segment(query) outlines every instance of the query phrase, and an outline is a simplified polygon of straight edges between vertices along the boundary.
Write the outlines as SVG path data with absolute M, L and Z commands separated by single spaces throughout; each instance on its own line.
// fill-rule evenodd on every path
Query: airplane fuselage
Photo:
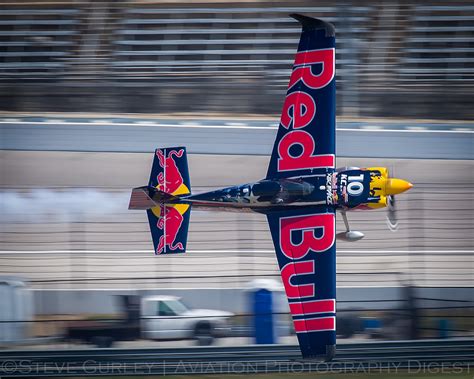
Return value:
M 411 187 L 410 183 L 397 179 L 388 179 L 387 168 L 379 168 L 329 170 L 324 174 L 300 177 L 279 179 L 265 179 L 257 182 L 228 187 L 198 194 L 180 197 L 179 202 L 186 202 L 196 207 L 218 209 L 230 211 L 246 211 L 265 212 L 281 209 L 285 207 L 328 206 L 343 210 L 360 209 L 375 209 L 387 206 L 387 196 L 402 192 Z

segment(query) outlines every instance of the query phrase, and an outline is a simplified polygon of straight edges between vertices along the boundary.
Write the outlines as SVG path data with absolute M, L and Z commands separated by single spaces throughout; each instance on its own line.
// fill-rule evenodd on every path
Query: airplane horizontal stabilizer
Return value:
M 155 254 L 185 253 L 186 247 L 191 208 L 190 204 L 172 204 L 157 206 L 147 210 L 147 214 L 153 241 Z

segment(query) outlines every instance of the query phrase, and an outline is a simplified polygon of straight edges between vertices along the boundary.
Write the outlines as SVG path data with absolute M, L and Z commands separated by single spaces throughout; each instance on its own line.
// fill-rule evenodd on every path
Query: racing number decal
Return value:
M 364 189 L 363 182 L 364 176 L 365 175 L 361 174 L 360 175 L 354 176 L 348 176 L 348 181 L 347 190 L 350 196 L 356 196 L 361 195 Z

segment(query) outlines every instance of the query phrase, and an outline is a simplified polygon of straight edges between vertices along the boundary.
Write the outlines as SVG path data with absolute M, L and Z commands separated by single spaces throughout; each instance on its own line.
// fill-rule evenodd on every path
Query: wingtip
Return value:
M 308 31 L 313 30 L 324 29 L 326 33 L 326 37 L 335 37 L 335 29 L 334 25 L 319 19 L 299 14 L 294 13 L 289 15 L 299 22 L 302 26 L 303 30 Z

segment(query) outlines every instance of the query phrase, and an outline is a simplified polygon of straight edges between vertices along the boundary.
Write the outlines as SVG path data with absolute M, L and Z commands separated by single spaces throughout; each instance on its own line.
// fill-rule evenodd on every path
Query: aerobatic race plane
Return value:
M 185 147 L 176 147 L 156 149 L 149 184 L 132 190 L 129 209 L 146 209 L 148 216 L 156 254 L 173 254 L 185 252 L 191 208 L 258 212 L 267 216 L 283 282 L 303 357 L 329 360 L 335 355 L 336 333 L 336 238 L 354 242 L 364 236 L 361 232 L 350 230 L 346 211 L 389 207 L 389 224 L 396 229 L 396 222 L 393 196 L 411 188 L 413 184 L 400 179 L 390 178 L 387 169 L 380 167 L 335 169 L 335 30 L 333 25 L 320 20 L 297 14 L 290 15 L 302 24 L 302 31 L 283 107 L 278 131 L 266 177 L 260 181 L 192 195 Z M 345 232 L 335 234 L 335 211 L 341 212 L 346 228 Z

